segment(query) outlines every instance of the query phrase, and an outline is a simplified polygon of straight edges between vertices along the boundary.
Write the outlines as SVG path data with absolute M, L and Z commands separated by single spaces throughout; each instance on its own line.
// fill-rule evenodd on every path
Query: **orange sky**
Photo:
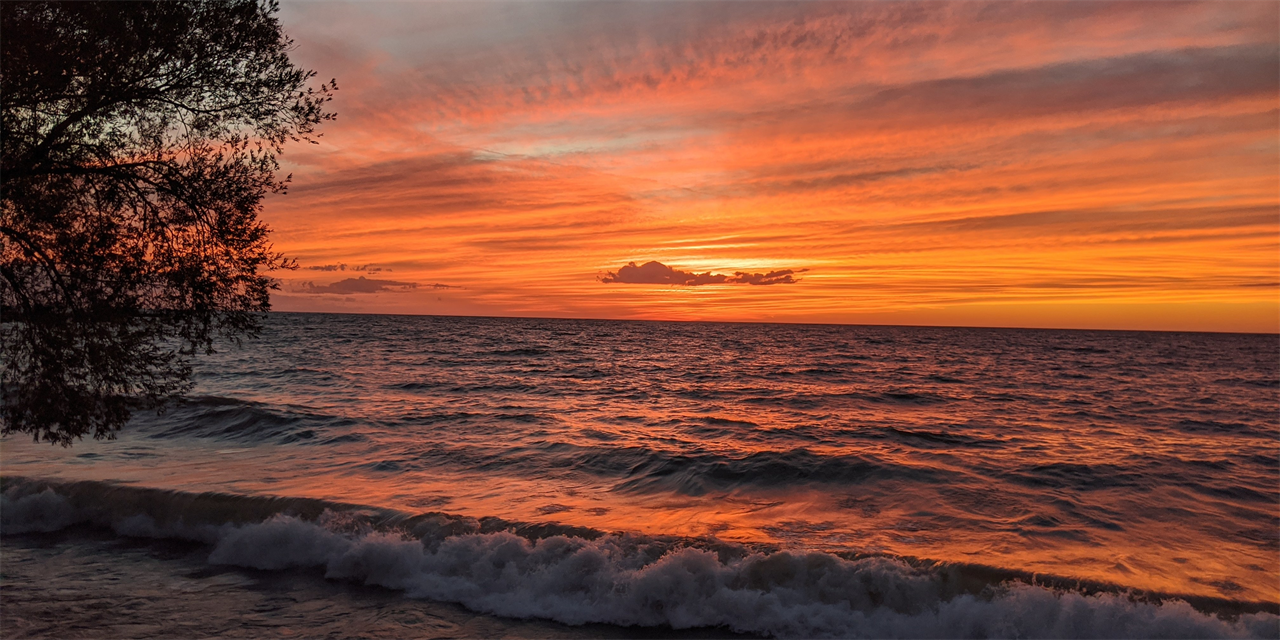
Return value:
M 1254 331 L 1280 329 L 1280 4 L 1272 2 L 1151 3 L 628 3 L 307 3 L 285 3 L 280 19 L 297 44 L 293 59 L 341 86 L 321 145 L 289 147 L 283 161 L 295 177 L 287 195 L 269 198 L 265 215 L 278 247 L 304 268 L 284 273 L 273 303 L 280 310 L 527 316 Z M 708 284 L 674 284 L 620 268 L 657 260 L 678 283 L 709 272 Z

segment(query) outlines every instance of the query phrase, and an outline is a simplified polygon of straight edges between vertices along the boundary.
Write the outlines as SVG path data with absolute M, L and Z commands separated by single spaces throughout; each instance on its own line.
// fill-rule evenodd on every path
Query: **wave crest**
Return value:
M 211 544 L 209 563 L 258 569 L 321 568 L 327 577 L 401 590 L 411 597 L 459 603 L 474 611 L 511 617 L 551 619 L 570 624 L 599 623 L 677 628 L 716 627 L 779 637 L 1270 637 L 1280 636 L 1280 618 L 1266 611 L 1221 618 L 1200 612 L 1183 600 L 1145 601 L 1124 593 L 1084 593 L 1013 582 L 990 582 L 976 590 L 950 573 L 888 557 L 845 558 L 819 552 L 764 551 L 727 543 L 549 528 L 439 514 L 413 515 L 312 500 L 187 494 L 83 482 L 60 485 L 7 478 L 0 507 L 4 534 L 50 531 L 78 522 L 104 523 L 123 535 L 195 539 Z

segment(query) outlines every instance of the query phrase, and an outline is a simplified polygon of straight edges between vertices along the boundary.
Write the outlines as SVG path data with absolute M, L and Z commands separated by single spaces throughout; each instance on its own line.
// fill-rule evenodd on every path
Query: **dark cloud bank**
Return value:
M 419 288 L 434 289 L 446 289 L 461 288 L 456 286 L 437 283 L 422 285 L 412 282 L 402 282 L 389 280 L 369 279 L 362 276 L 356 278 L 349 278 L 326 285 L 317 286 L 312 282 L 303 282 L 300 293 L 319 294 L 360 294 L 377 293 L 387 291 L 406 291 Z
M 651 261 L 638 266 L 632 261 L 615 272 L 609 272 L 599 279 L 602 283 L 639 284 L 658 284 L 692 286 L 712 284 L 740 284 L 759 285 L 792 284 L 800 281 L 793 276 L 808 269 L 795 270 L 789 269 L 774 271 L 765 274 L 757 273 L 735 272 L 732 276 L 708 272 L 699 274 L 690 272 L 681 271 L 655 261 Z

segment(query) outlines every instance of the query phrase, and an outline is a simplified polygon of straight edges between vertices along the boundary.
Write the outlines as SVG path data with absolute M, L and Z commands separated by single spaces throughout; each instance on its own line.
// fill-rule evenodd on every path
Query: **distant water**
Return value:
M 30 537 L 85 522 L 125 536 L 195 540 L 213 565 L 270 570 L 321 566 L 330 579 L 371 584 L 497 616 L 670 629 L 708 627 L 775 636 L 1278 636 L 1280 603 L 1280 336 L 1260 335 L 272 314 L 261 338 L 199 362 L 197 390 L 182 407 L 136 418 L 115 442 L 85 442 L 64 450 L 9 437 L 3 441 L 3 533 Z

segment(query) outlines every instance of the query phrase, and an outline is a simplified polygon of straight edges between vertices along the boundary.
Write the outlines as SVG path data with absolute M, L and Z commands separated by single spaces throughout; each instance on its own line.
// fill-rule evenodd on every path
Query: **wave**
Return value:
M 283 444 L 315 440 L 322 432 L 341 431 L 358 424 L 351 418 L 323 414 L 297 407 L 277 407 L 251 401 L 214 396 L 194 396 L 183 400 L 163 413 L 138 413 L 129 425 L 154 439 L 203 438 L 242 442 L 275 442 Z
M 776 487 L 821 484 L 849 486 L 890 478 L 899 478 L 921 482 L 939 482 L 945 471 L 931 468 L 894 464 L 871 454 L 825 455 L 802 448 L 779 451 L 761 451 L 738 456 L 709 452 L 684 453 L 641 446 L 592 445 L 552 442 L 504 447 L 427 445 L 415 447 L 393 458 L 377 462 L 390 470 L 461 464 L 473 469 L 527 470 L 541 474 L 566 472 L 587 474 L 610 481 L 614 491 L 641 493 L 675 493 L 694 496 L 746 487 Z M 607 444 L 613 437 L 596 431 L 595 441 Z
M 731 457 L 713 453 L 677 454 L 634 448 L 611 452 L 607 459 L 608 465 L 613 466 L 628 460 L 635 463 L 626 473 L 626 478 L 614 487 L 620 491 L 657 492 L 674 492 L 690 495 L 702 495 L 711 491 L 723 491 L 744 486 L 764 486 L 773 487 L 815 483 L 853 485 L 891 477 L 906 477 L 921 481 L 937 480 L 937 470 L 890 464 L 870 454 L 858 455 L 823 456 L 802 448 L 785 451 L 768 451 L 752 453 L 742 457 Z M 599 457 L 579 455 L 572 461 L 576 468 L 589 468 Z
M 573 625 L 591 623 L 668 628 L 723 627 L 739 632 L 782 637 L 1277 637 L 1280 623 L 1273 604 L 1189 599 L 1111 589 L 1071 589 L 1043 583 L 1033 584 L 1011 572 L 880 556 L 855 557 L 733 544 L 713 540 L 614 533 L 550 524 L 530 524 L 436 513 L 412 515 L 390 510 L 310 499 L 184 493 L 92 482 L 62 483 L 7 477 L 0 495 L 0 534 L 55 531 L 81 522 L 109 527 L 123 536 L 193 539 L 211 545 L 208 562 L 270 571 L 299 568 L 320 569 L 328 579 L 355 581 L 401 591 L 409 597 L 459 603 L 473 611 L 510 617 L 550 619 Z
M 857 486 L 892 478 L 934 485 L 955 480 L 956 471 L 943 466 L 905 465 L 867 451 L 834 455 L 816 453 L 802 445 L 837 445 L 850 452 L 849 444 L 886 440 L 914 451 L 944 450 L 965 455 L 985 450 L 1010 449 L 1035 436 L 924 424 L 862 425 L 821 421 L 782 430 L 743 418 L 677 414 L 664 421 L 623 415 L 609 421 L 674 434 L 685 439 L 678 447 L 631 441 L 584 428 L 573 442 L 524 439 L 534 427 L 562 425 L 566 419 L 550 411 L 531 411 L 519 404 L 495 404 L 482 410 L 462 411 L 452 408 L 402 410 L 398 415 L 360 419 L 356 407 L 350 416 L 295 405 L 263 403 L 211 395 L 194 396 L 163 414 L 139 414 L 129 428 L 156 440 L 206 439 L 240 443 L 317 446 L 377 445 L 377 430 L 419 434 L 429 426 L 434 433 L 399 447 L 378 447 L 377 460 L 360 467 L 380 474 L 442 466 L 530 473 L 536 475 L 585 474 L 607 481 L 615 491 L 641 493 L 672 493 L 695 496 L 744 488 L 807 485 Z M 1215 499 L 1262 505 L 1275 503 L 1274 474 L 1268 455 L 1240 453 L 1236 461 L 1224 458 L 1207 471 L 1203 461 L 1166 457 L 1131 458 L 1115 463 L 1048 462 L 1033 458 L 998 469 L 971 464 L 970 469 L 999 482 L 1038 490 L 1053 489 L 1082 493 L 1121 488 L 1149 489 L 1173 485 Z M 510 430 L 521 437 L 480 444 L 460 438 L 442 438 L 435 434 L 477 428 Z M 697 443 L 723 437 L 773 451 L 707 451 Z

